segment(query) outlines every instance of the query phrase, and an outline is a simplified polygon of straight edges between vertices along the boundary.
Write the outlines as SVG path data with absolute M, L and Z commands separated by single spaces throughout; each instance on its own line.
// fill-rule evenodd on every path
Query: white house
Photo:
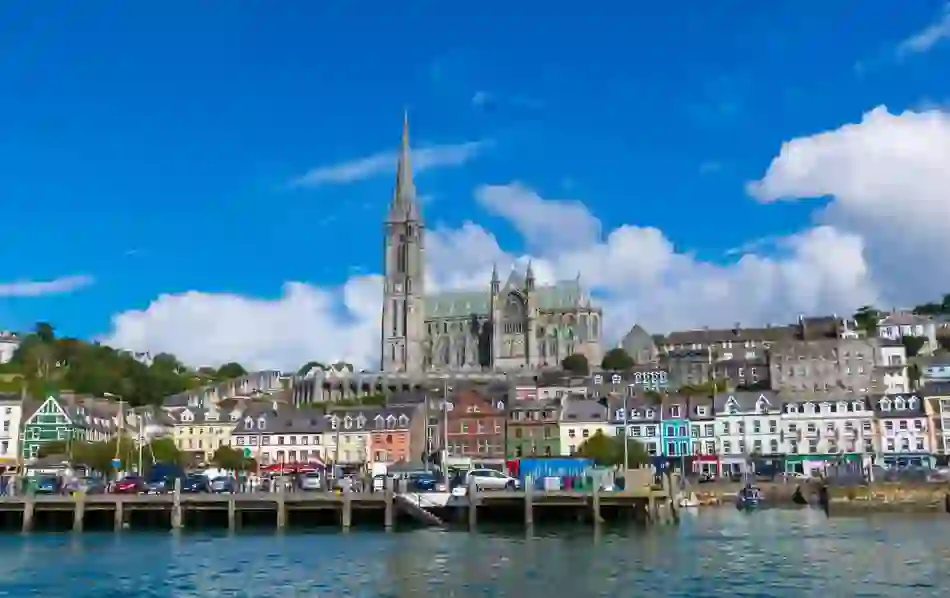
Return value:
M 0 435 L 0 465 L 15 463 L 17 459 L 19 447 L 18 441 L 22 412 L 21 396 L 14 394 L 2 394 L 0 398 Z
M 778 456 L 781 451 L 780 407 L 772 391 L 758 392 L 745 392 L 721 393 L 715 397 L 715 424 L 718 434 L 718 452 L 724 474 L 744 471 L 747 467 L 750 457 L 754 455 L 766 458 L 772 455 Z
M 886 394 L 898 394 L 910 392 L 910 381 L 908 375 L 908 367 L 905 346 L 898 340 L 892 340 L 884 338 L 878 342 L 875 351 L 875 368 L 880 374 L 878 381 L 879 386 L 877 390 Z
M 937 322 L 928 316 L 917 315 L 906 311 L 894 311 L 880 320 L 877 327 L 879 337 L 899 342 L 902 338 L 911 336 L 924 338 L 928 341 L 923 351 L 930 353 L 937 349 Z
M 849 393 L 832 391 L 828 393 L 782 394 L 783 412 L 782 419 L 783 451 L 786 455 L 786 469 L 808 475 L 815 471 L 824 471 L 828 466 L 847 464 L 860 471 L 869 465 L 876 448 L 873 422 L 874 412 L 865 397 Z
M 923 399 L 915 394 L 877 396 L 873 398 L 878 427 L 878 454 L 875 460 L 876 464 L 895 468 L 918 467 L 933 467 L 933 459 L 931 454 L 933 450 L 928 417 Z
M 21 339 L 17 334 L 7 331 L 0 331 L 0 364 L 5 364 L 12 360 L 14 354 L 19 347 Z

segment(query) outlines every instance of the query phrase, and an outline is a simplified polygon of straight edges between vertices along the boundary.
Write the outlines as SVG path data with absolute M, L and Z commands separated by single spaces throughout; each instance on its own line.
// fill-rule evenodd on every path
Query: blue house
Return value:
M 692 455 L 691 446 L 689 410 L 687 398 L 679 395 L 670 395 L 664 397 L 660 406 L 661 412 L 661 437 L 662 455 L 670 460 L 682 460 Z

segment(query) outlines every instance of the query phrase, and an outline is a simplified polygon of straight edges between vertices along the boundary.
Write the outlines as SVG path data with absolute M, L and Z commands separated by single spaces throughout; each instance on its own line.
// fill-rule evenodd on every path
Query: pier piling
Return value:
M 384 519 L 385 530 L 390 531 L 393 529 L 394 513 L 393 479 L 387 476 L 385 480 L 384 497 L 385 504 Z
M 352 500 L 351 489 L 348 487 L 344 487 L 342 496 L 343 500 L 342 509 L 342 528 L 344 532 L 348 532 L 350 530 L 352 519 Z
M 534 508 L 533 503 L 534 485 L 532 477 L 530 475 L 526 475 L 524 484 L 525 496 L 525 512 L 524 517 L 526 526 L 529 527 L 533 526 L 534 522 Z
M 474 531 L 477 527 L 477 520 L 478 492 L 478 488 L 473 478 L 469 483 L 468 492 L 468 523 L 470 531 Z
M 35 507 L 35 503 L 32 497 L 28 497 L 24 503 L 22 522 L 22 532 L 25 533 L 32 531 L 33 525 Z
M 74 496 L 75 503 L 73 513 L 73 525 L 72 527 L 73 531 L 78 533 L 83 531 L 85 511 L 85 496 L 84 492 L 76 492 Z
M 183 516 L 181 504 L 181 480 L 179 477 L 175 482 L 171 515 L 171 529 L 174 531 L 182 529 L 183 525 Z
M 600 485 L 595 481 L 592 487 L 592 518 L 595 526 L 604 522 L 601 514 L 601 508 Z
M 238 527 L 238 517 L 236 500 L 234 496 L 230 496 L 228 502 L 228 527 L 229 531 L 235 531 Z
M 282 479 L 277 488 L 277 516 L 276 523 L 278 530 L 283 530 L 287 525 L 287 513 L 285 497 L 285 485 Z
M 114 505 L 114 531 L 118 532 L 123 530 L 125 526 L 124 504 L 122 500 L 117 499 Z

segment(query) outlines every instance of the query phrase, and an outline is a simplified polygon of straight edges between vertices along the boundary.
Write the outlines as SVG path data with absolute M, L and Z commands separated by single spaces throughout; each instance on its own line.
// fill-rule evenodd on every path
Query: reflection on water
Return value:
M 246 596 L 250 597 L 305 596 L 404 597 L 421 596 L 552 598 L 554 594 L 576 597 L 627 597 L 649 593 L 656 596 L 724 596 L 797 597 L 814 595 L 912 597 L 935 596 L 950 580 L 943 564 L 950 553 L 950 518 L 826 518 L 816 511 L 765 511 L 748 514 L 725 509 L 685 516 L 680 526 L 645 529 L 606 529 L 596 535 L 585 526 L 543 531 L 533 536 L 509 532 L 469 534 L 453 532 L 239 535 L 112 534 L 0 536 L 0 596 L 86 597 L 125 596 Z

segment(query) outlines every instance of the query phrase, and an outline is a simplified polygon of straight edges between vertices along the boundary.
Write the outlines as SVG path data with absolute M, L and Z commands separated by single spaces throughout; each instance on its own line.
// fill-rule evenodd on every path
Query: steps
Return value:
M 444 527 L 445 523 L 439 518 L 427 510 L 427 508 L 440 507 L 446 506 L 448 498 L 451 496 L 446 493 L 439 493 L 434 495 L 415 493 L 405 493 L 394 495 L 394 504 L 403 512 L 409 515 L 421 523 L 431 526 Z M 445 494 L 446 500 L 442 500 L 442 494 Z

